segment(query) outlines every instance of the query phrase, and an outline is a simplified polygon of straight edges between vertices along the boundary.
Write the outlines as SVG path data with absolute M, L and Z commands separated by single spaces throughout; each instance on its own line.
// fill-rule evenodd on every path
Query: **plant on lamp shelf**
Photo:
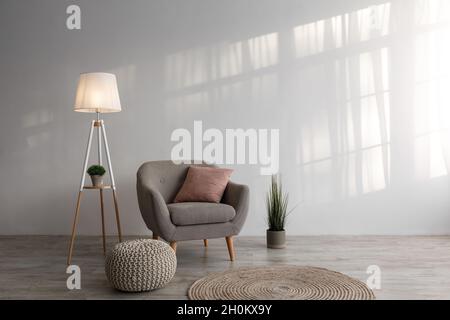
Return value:
M 91 178 L 93 186 L 98 187 L 102 186 L 103 184 L 103 175 L 104 175 L 106 171 L 104 167 L 100 165 L 93 165 L 88 168 L 87 173 Z

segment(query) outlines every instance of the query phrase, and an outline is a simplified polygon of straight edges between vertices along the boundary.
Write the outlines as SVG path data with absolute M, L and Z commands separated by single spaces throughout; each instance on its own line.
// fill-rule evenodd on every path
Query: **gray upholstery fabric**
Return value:
M 236 235 L 235 229 L 232 222 L 225 222 L 227 223 L 206 224 L 186 226 L 178 226 L 170 241 L 196 240 L 207 239 L 222 238 L 227 236 Z
M 233 207 L 229 205 L 221 203 L 191 202 L 186 202 L 184 203 L 178 203 L 168 204 L 168 208 L 173 224 L 178 226 L 217 223 L 227 222 L 233 219 L 235 215 L 235 211 Z
M 145 223 L 150 230 L 167 241 L 194 240 L 217 238 L 228 236 L 237 235 L 240 231 L 244 223 L 247 216 L 249 201 L 249 190 L 247 186 L 229 182 L 224 193 L 221 203 L 229 205 L 234 209 L 235 213 L 234 217 L 229 222 L 178 226 L 172 222 L 168 204 L 172 203 L 178 191 L 183 183 L 190 165 L 186 164 L 177 165 L 170 161 L 151 161 L 143 164 L 139 169 L 137 173 L 137 193 L 140 210 Z

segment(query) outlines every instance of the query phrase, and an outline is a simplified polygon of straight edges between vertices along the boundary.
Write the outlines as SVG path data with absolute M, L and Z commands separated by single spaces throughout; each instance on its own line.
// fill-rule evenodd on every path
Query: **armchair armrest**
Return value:
M 234 228 L 235 234 L 239 233 L 246 219 L 248 213 L 249 201 L 249 189 L 247 185 L 238 184 L 230 181 L 226 188 L 222 199 L 222 203 L 230 205 L 235 209 L 236 215 L 232 222 L 234 224 Z
M 175 232 L 175 227 L 170 218 L 170 214 L 165 201 L 160 192 L 155 188 L 143 183 L 138 178 L 137 185 L 137 192 L 139 207 L 143 218 L 148 228 L 164 239 L 170 241 L 172 236 Z

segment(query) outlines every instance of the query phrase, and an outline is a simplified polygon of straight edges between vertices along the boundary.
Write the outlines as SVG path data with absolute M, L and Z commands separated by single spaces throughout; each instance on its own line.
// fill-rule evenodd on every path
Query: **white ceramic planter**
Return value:
M 92 175 L 90 176 L 92 181 L 93 186 L 98 187 L 102 186 L 103 184 L 103 176 L 97 175 Z

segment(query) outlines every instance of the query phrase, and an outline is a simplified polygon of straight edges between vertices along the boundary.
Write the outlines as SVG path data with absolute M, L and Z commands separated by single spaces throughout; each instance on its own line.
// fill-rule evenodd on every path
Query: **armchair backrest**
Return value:
M 178 165 L 169 160 L 164 160 L 162 161 L 150 161 L 142 164 L 138 171 L 137 175 L 138 183 L 155 189 L 159 191 L 163 197 L 166 203 L 171 203 L 181 187 L 186 177 L 190 164 L 180 164 Z M 208 166 L 213 167 L 213 165 L 199 164 L 202 166 Z

